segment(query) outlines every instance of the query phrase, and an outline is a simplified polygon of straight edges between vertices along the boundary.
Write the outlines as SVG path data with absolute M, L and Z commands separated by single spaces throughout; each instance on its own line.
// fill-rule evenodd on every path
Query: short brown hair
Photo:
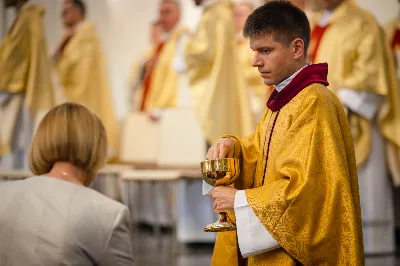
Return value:
M 89 173 L 97 172 L 106 162 L 107 158 L 107 138 L 105 129 L 103 124 L 97 116 L 82 105 L 73 103 L 66 103 L 55 107 L 47 113 L 41 122 L 34 137 L 31 147 L 29 158 L 30 169 L 34 175 L 42 175 L 50 172 L 56 162 L 69 162 Z
M 310 40 L 310 35 L 311 31 L 309 21 L 306 14 L 300 9 L 287 0 L 276 0 L 274 1 L 270 1 L 258 8 L 247 18 L 243 32 L 244 36 L 251 39 L 270 35 L 277 41 L 286 46 L 290 45 L 291 42 L 297 38 L 301 38 L 304 42 L 305 49 L 304 54 L 306 55 Z

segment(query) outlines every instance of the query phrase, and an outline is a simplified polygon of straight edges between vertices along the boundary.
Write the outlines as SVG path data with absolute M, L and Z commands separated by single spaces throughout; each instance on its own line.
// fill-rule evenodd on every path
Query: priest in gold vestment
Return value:
M 324 10 L 312 17 L 313 27 L 309 52 L 309 60 L 315 63 L 327 62 L 330 67 L 328 78 L 330 84 L 329 89 L 337 95 L 346 109 L 352 133 L 358 168 L 362 211 L 365 254 L 389 254 L 395 252 L 392 189 L 392 183 L 389 177 L 388 161 L 398 164 L 400 160 L 391 156 L 388 147 L 399 150 L 400 144 L 400 91 L 397 86 L 397 82 L 392 54 L 383 30 L 379 25 L 373 15 L 358 7 L 353 0 L 320 0 Z M 392 175 L 394 184 L 399 186 L 400 180 L 396 175 Z
M 154 44 L 150 51 L 145 54 L 146 60 L 143 65 L 143 78 L 141 86 L 136 90 L 134 98 L 134 111 L 148 112 L 157 117 L 158 110 L 165 108 L 173 108 L 177 106 L 179 89 L 178 86 L 178 73 L 173 66 L 173 62 L 179 41 L 182 36 L 187 30 L 179 25 L 181 16 L 179 3 L 174 0 L 164 0 L 160 2 L 159 14 L 160 24 L 163 30 L 160 41 Z
M 4 170 L 11 169 L 28 169 L 28 160 L 27 156 L 34 128 L 35 120 L 42 113 L 53 107 L 54 103 L 53 87 L 51 80 L 51 64 L 48 58 L 43 21 L 44 9 L 34 0 L 29 1 L 23 0 L 4 0 L 5 7 L 15 7 L 17 11 L 17 16 L 0 46 L 0 161 L 0 169 Z
M 245 87 L 250 96 L 251 104 L 251 109 L 257 122 L 262 116 L 266 109 L 265 103 L 272 91 L 271 87 L 265 85 L 256 68 L 252 67 L 253 53 L 249 46 L 249 42 L 243 35 L 243 30 L 246 19 L 251 14 L 254 9 L 254 5 L 248 0 L 246 1 L 236 1 L 234 5 L 233 12 L 236 34 L 236 43 L 239 67 L 241 68 L 240 77 L 238 77 L 238 84 Z
M 132 68 L 128 82 L 128 85 L 130 89 L 130 95 L 128 103 L 130 107 L 130 111 L 133 112 L 140 110 L 140 96 L 138 97 L 139 92 L 143 87 L 143 83 L 146 76 L 147 72 L 146 64 L 151 57 L 152 54 L 156 45 L 162 42 L 163 33 L 164 31 L 159 19 L 151 24 L 150 43 L 150 48 L 140 55 L 139 60 L 136 59 Z
M 119 128 L 117 119 L 115 113 L 112 94 L 107 75 L 105 57 L 95 25 L 91 22 L 85 20 L 85 14 L 86 10 L 82 1 L 78 0 L 67 0 L 64 5 L 63 14 L 63 21 L 66 28 L 66 33 L 57 50 L 53 58 L 60 86 L 65 95 L 66 100 L 82 104 L 98 115 L 104 124 L 106 129 L 110 145 L 110 159 L 118 157 L 119 141 Z
M 306 64 L 306 55 L 310 37 L 310 26 L 305 13 L 287 1 L 272 1 L 254 11 L 248 18 L 243 34 L 250 38 L 250 45 L 255 53 L 253 64 L 257 67 L 266 85 L 275 85 L 275 90 L 267 102 L 268 109 L 259 124 L 256 133 L 245 138 L 229 135 L 225 135 L 212 146 L 207 155 L 207 159 L 234 157 L 241 160 L 241 174 L 234 187 L 217 187 L 213 189 L 204 182 L 203 193 L 214 197 L 214 208 L 217 213 L 227 211 L 230 218 L 236 221 L 237 231 L 218 233 L 211 265 L 283 266 L 288 265 L 364 265 L 363 242 L 356 162 L 349 124 L 341 103 L 327 88 L 328 64 Z
M 241 136 L 245 136 L 249 134 L 255 129 L 256 125 L 255 120 L 251 111 L 249 95 L 245 86 L 240 86 L 238 79 L 242 70 L 237 61 L 235 33 L 232 11 L 232 2 L 229 0 L 195 0 L 196 5 L 204 5 L 204 10 L 199 24 L 196 33 L 184 42 L 184 50 L 183 54 L 185 69 L 189 79 L 189 84 L 191 93 L 194 103 L 194 107 L 204 135 L 208 143 L 213 143 L 219 136 L 225 132 L 229 132 Z

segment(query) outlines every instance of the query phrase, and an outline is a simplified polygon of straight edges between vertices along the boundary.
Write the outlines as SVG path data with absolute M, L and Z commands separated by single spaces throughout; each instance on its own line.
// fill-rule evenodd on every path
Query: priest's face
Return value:
M 297 69 L 300 56 L 304 56 L 304 51 L 299 52 L 295 46 L 295 42 L 299 42 L 299 38 L 290 45 L 285 45 L 275 40 L 271 34 L 257 37 L 258 38 L 250 38 L 250 46 L 254 53 L 254 57 L 252 63 L 253 67 L 257 67 L 260 74 L 266 85 L 274 85 L 284 80 L 294 73 Z
M 64 26 L 70 28 L 68 27 L 72 27 L 79 23 L 83 18 L 83 15 L 81 10 L 72 3 L 70 1 L 66 1 L 63 8 L 62 14 L 62 18 Z
M 237 32 L 241 32 L 243 29 L 247 18 L 252 12 L 252 8 L 248 4 L 238 3 L 240 4 L 235 4 L 233 10 L 233 14 L 236 31 Z
M 326 10 L 333 10 L 339 6 L 343 1 L 347 1 L 345 0 L 319 0 L 319 3 L 322 8 Z
M 175 28 L 178 24 L 180 19 L 180 10 L 178 4 L 174 1 L 170 0 L 172 1 L 163 1 L 161 4 L 159 12 L 159 16 L 161 25 L 164 31 L 169 32 Z

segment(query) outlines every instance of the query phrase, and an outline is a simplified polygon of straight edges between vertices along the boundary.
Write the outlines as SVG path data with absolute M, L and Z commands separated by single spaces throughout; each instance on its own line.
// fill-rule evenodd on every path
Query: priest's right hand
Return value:
M 228 158 L 232 158 L 234 154 L 234 142 L 232 138 L 221 138 L 209 149 L 206 158 L 208 160 L 215 159 Z

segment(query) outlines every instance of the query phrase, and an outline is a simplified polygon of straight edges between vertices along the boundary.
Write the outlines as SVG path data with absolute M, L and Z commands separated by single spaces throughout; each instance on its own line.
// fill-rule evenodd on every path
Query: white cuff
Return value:
M 354 112 L 360 115 L 369 120 L 373 120 L 375 116 L 382 101 L 382 96 L 376 94 L 363 92 L 359 92 L 349 89 L 344 88 L 339 90 L 338 97 L 344 105 L 350 109 Z
M 208 195 L 206 196 L 212 196 L 212 195 L 214 188 L 214 187 L 210 185 L 204 181 L 203 180 L 202 191 L 202 195 L 204 196 Z
M 265 227 L 260 221 L 253 211 L 249 205 L 245 194 L 245 190 L 240 190 L 236 192 L 235 199 L 234 209 L 236 218 L 237 232 L 239 248 L 243 257 L 245 258 L 266 252 L 280 247 L 279 243 L 274 239 Z

